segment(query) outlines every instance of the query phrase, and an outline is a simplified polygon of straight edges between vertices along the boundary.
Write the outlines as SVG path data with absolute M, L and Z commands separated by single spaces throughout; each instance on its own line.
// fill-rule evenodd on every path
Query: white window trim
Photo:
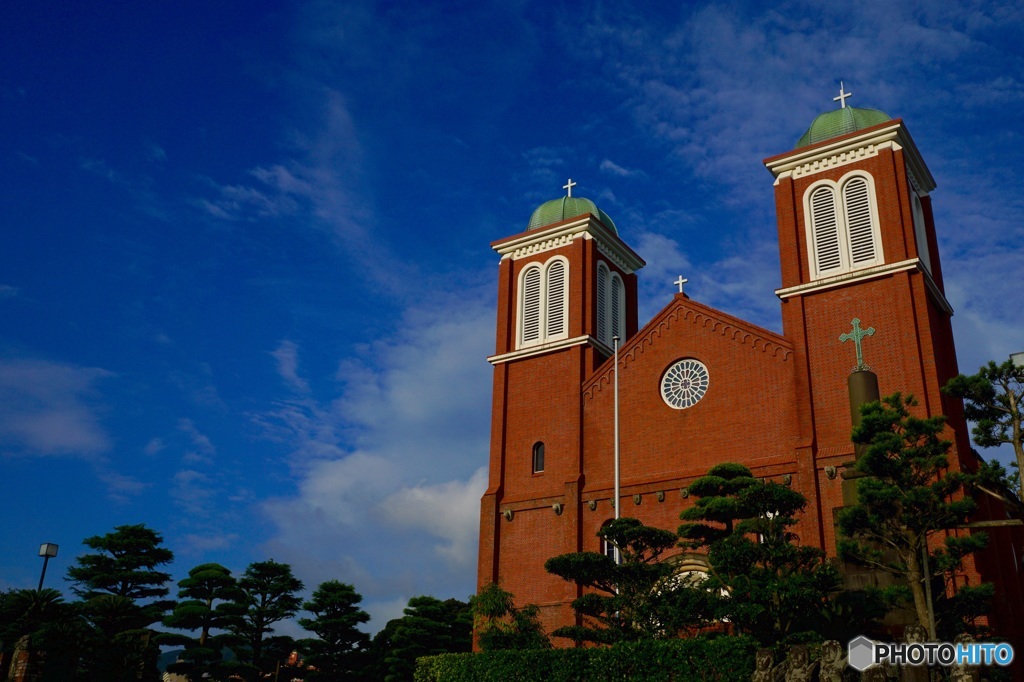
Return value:
M 838 182 L 827 179 L 822 179 L 810 185 L 803 194 L 803 204 L 805 221 L 805 238 L 808 250 L 809 268 L 812 279 L 818 279 L 872 267 L 885 263 L 875 189 L 873 178 L 869 173 L 858 170 L 845 174 Z M 852 265 L 849 225 L 843 195 L 843 190 L 847 184 L 857 176 L 866 180 L 874 244 L 874 259 Z M 813 227 L 813 213 L 811 205 L 811 198 L 814 192 L 824 186 L 830 187 L 836 205 L 836 220 L 839 231 L 841 266 L 824 272 L 819 271 L 819 261 Z
M 519 274 L 517 284 L 516 347 L 522 349 L 568 338 L 570 305 L 569 304 L 569 290 L 570 268 L 568 259 L 562 256 L 555 256 L 542 263 L 537 262 L 528 264 Z M 564 275 L 562 287 L 563 315 L 563 328 L 562 332 L 552 335 L 547 334 L 549 292 L 548 287 L 548 277 L 551 267 L 557 261 L 562 262 L 564 269 Z M 538 338 L 530 341 L 524 341 L 524 330 L 525 318 L 524 301 L 525 289 L 524 284 L 527 274 L 533 270 L 538 270 L 540 275 L 539 328 Z

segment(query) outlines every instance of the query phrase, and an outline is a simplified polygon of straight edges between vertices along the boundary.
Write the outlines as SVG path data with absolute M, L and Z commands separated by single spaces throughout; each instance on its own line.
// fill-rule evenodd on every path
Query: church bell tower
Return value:
M 940 394 L 940 388 L 958 373 L 950 321 L 953 310 L 945 297 L 930 198 L 935 182 L 904 123 L 877 110 L 846 106 L 847 93 L 840 89 L 839 108 L 819 115 L 791 151 L 764 160 L 774 177 L 782 282 L 776 294 L 782 301 L 783 334 L 794 342 L 799 419 L 798 459 L 802 468 L 818 482 L 817 499 L 827 486 L 822 478 L 823 467 L 840 467 L 854 458 L 847 379 L 851 372 L 871 368 L 877 375 L 882 396 L 898 391 L 916 396 L 925 415 L 955 415 L 961 408 Z M 966 433 L 957 433 L 952 457 L 964 465 L 971 456 Z M 818 532 L 828 553 L 835 553 L 830 519 L 822 518 Z M 861 324 L 873 332 L 869 339 L 859 329 Z
M 556 577 L 521 570 L 525 561 L 538 568 L 548 556 L 580 550 L 581 489 L 584 483 L 582 383 L 612 355 L 614 336 L 623 342 L 637 333 L 637 272 L 645 262 L 619 238 L 614 221 L 591 200 L 573 195 L 574 181 L 564 186 L 566 196 L 546 202 L 534 211 L 525 231 L 492 243 L 492 248 L 499 254 L 496 345 L 495 354 L 488 358 L 494 369 L 488 489 L 481 500 L 481 529 L 478 580 L 481 587 L 500 580 L 503 587 L 515 594 L 532 594 L 541 605 L 557 605 L 556 611 L 576 596 L 571 585 Z

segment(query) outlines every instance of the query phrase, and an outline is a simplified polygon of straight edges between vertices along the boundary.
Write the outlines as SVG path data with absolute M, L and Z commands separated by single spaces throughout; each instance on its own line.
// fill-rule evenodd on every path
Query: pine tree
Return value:
M 82 610 L 92 627 L 93 633 L 84 658 L 84 667 L 97 679 L 112 680 L 139 680 L 140 671 L 144 680 L 157 679 L 156 662 L 159 651 L 149 626 L 161 620 L 174 602 L 165 599 L 169 591 L 166 585 L 171 576 L 157 568 L 173 561 L 173 553 L 161 545 L 163 540 L 160 534 L 142 524 L 117 526 L 112 533 L 85 539 L 82 543 L 97 552 L 77 557 L 76 565 L 69 568 L 68 579 L 75 584 L 72 590 L 83 599 Z
M 919 418 L 909 412 L 917 401 L 898 393 L 862 407 L 862 422 L 853 432 L 853 440 L 868 447 L 856 463 L 856 470 L 866 475 L 858 481 L 858 505 L 841 510 L 838 520 L 846 539 L 839 542 L 839 553 L 844 559 L 890 573 L 907 582 L 918 621 L 934 638 L 936 634 L 930 623 L 933 613 L 929 606 L 926 592 L 933 577 L 944 576 L 950 580 L 965 556 L 984 548 L 987 538 L 981 533 L 963 534 L 948 532 L 964 523 L 977 506 L 970 495 L 962 494 L 987 473 L 985 469 L 977 474 L 949 471 L 947 454 L 953 444 L 941 437 L 946 424 L 944 417 Z M 933 550 L 928 539 L 935 535 L 944 536 L 944 547 Z M 964 600 L 973 595 L 961 588 Z
M 419 596 L 411 599 L 404 611 L 404 616 L 388 623 L 395 625 L 390 631 L 390 648 L 385 659 L 386 672 L 385 682 L 412 682 L 417 658 L 435 654 L 469 652 L 472 646 L 472 624 L 468 604 L 454 599 L 442 600 L 428 596 Z
M 690 495 L 698 497 L 696 505 L 680 514 L 685 523 L 678 530 L 685 546 L 708 551 L 709 577 L 700 586 L 715 595 L 713 609 L 717 619 L 730 621 L 738 632 L 752 635 L 766 646 L 792 639 L 811 628 L 815 616 L 826 607 L 829 595 L 839 590 L 840 577 L 836 569 L 823 561 L 825 553 L 816 547 L 799 545 L 792 529 L 807 503 L 803 495 L 784 485 L 756 480 L 745 466 L 725 462 L 712 468 L 709 473 L 689 486 Z
M 222 659 L 221 650 L 233 642 L 234 637 L 225 631 L 237 624 L 241 610 L 236 602 L 243 596 L 236 581 L 227 568 L 215 563 L 198 565 L 190 570 L 188 577 L 179 582 L 179 600 L 171 614 L 164 618 L 163 624 L 170 628 L 198 632 L 197 637 L 169 633 L 161 635 L 158 641 L 163 645 L 183 646 L 185 650 L 181 656 L 186 662 L 170 672 L 185 672 L 196 678 L 209 671 Z
M 557 628 L 551 635 L 579 641 L 605 644 L 649 638 L 670 638 L 705 621 L 709 595 L 705 591 L 692 589 L 686 580 L 675 576 L 676 565 L 663 559 L 665 553 L 676 546 L 677 536 L 672 532 L 647 526 L 633 518 L 619 518 L 605 525 L 597 534 L 602 540 L 618 548 L 620 564 L 604 553 L 582 552 L 565 554 L 550 558 L 545 563 L 545 570 L 585 589 L 582 596 L 573 601 L 572 607 L 584 624 Z
M 996 447 L 1005 444 L 1010 444 L 1015 452 L 1016 478 L 1012 483 L 1018 496 L 1024 501 L 1024 488 L 1021 484 L 1021 475 L 1024 471 L 1024 366 L 1019 366 L 1010 360 L 998 365 L 992 361 L 980 368 L 978 373 L 973 375 L 958 375 L 942 389 L 945 394 L 964 399 L 965 417 L 975 424 L 972 431 L 975 443 L 982 448 Z
M 364 652 L 369 643 L 369 636 L 358 629 L 359 625 L 369 621 L 369 615 L 357 606 L 363 599 L 351 585 L 332 580 L 321 584 L 302 608 L 312 614 L 313 618 L 302 618 L 297 621 L 301 627 L 316 634 L 318 639 L 303 640 L 302 644 L 309 653 L 308 662 L 318 669 L 317 679 L 335 681 L 352 679 L 364 663 Z
M 302 603 L 301 598 L 297 595 L 304 587 L 302 582 L 293 576 L 290 565 L 269 560 L 250 564 L 239 580 L 240 595 L 236 603 L 240 612 L 239 619 L 231 626 L 234 633 L 240 637 L 246 648 L 239 657 L 263 672 L 269 672 L 274 669 L 276 661 L 266 660 L 264 653 L 266 635 L 272 632 L 274 624 L 295 615 Z

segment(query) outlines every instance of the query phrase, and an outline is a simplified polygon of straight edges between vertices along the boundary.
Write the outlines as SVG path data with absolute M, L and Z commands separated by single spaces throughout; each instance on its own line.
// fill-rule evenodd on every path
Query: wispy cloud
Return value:
M 20 288 L 8 285 L 0 285 L 0 300 L 2 300 L 17 297 L 20 292 Z
M 43 360 L 0 360 L 0 448 L 4 454 L 28 456 L 51 455 L 67 455 L 91 458 L 110 449 L 111 440 L 101 421 L 103 405 L 97 385 L 114 374 L 99 368 L 89 368 Z
M 309 393 L 309 384 L 298 375 L 298 346 L 290 340 L 283 340 L 279 347 L 270 353 L 276 359 L 278 373 L 282 380 L 295 391 L 299 393 Z
M 199 431 L 191 419 L 183 418 L 178 421 L 178 429 L 189 438 L 189 446 L 183 454 L 182 460 L 190 465 L 203 464 L 211 464 L 216 454 L 216 448 L 207 436 Z

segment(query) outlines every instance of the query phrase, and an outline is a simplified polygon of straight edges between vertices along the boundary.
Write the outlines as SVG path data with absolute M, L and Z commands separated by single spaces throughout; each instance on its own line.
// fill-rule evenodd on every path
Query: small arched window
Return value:
M 538 442 L 533 445 L 532 452 L 532 467 L 533 473 L 541 473 L 544 471 L 545 461 L 545 447 L 543 442 Z
M 617 563 L 618 561 L 618 549 L 614 544 L 604 537 L 602 535 L 601 540 L 601 553 L 603 554 Z M 609 519 L 602 524 L 602 530 L 611 524 L 613 520 Z
M 545 336 L 550 339 L 565 335 L 567 331 L 566 316 L 567 282 L 565 261 L 555 260 L 547 266 L 546 281 L 546 325 Z

